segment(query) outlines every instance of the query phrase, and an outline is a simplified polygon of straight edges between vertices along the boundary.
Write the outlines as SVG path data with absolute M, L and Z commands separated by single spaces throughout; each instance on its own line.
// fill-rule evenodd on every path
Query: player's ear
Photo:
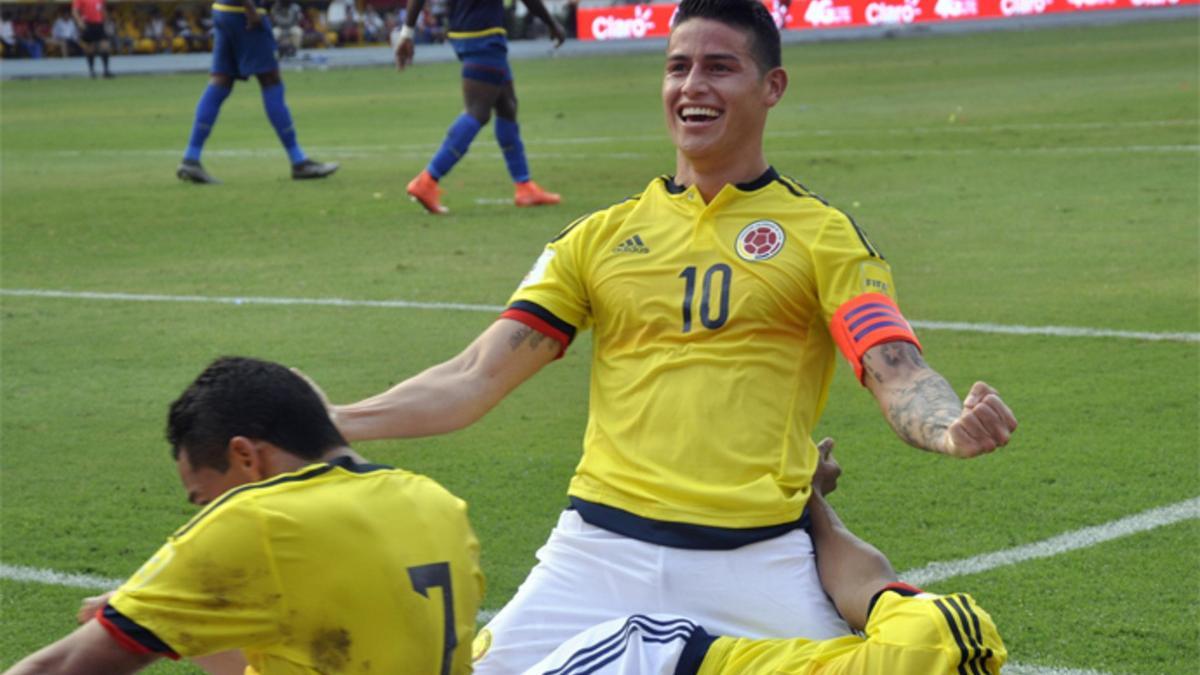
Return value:
M 788 86 L 788 76 L 786 71 L 781 67 L 775 67 L 766 73 L 763 78 L 765 93 L 767 107 L 773 107 L 781 100 Z
M 264 459 L 258 442 L 243 436 L 233 436 L 227 446 L 231 471 L 236 471 L 250 481 L 258 481 L 264 477 Z

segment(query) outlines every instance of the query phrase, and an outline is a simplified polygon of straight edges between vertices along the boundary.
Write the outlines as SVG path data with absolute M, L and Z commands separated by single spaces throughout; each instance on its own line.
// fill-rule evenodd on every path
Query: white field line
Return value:
M 50 585 L 65 586 L 97 591 L 111 590 L 119 586 L 125 580 L 118 578 L 109 578 L 85 574 L 59 572 L 51 569 L 30 567 L 0 563 L 0 579 L 23 582 L 29 582 Z
M 398 300 L 356 300 L 336 298 L 293 298 L 279 297 L 178 295 L 48 290 L 44 289 L 0 289 L 0 296 L 107 301 L 197 303 L 240 305 L 293 305 L 444 310 L 497 313 L 506 309 L 501 305 L 425 302 Z M 1200 342 L 1200 333 L 1186 332 L 1151 332 L 1082 327 L 1008 325 L 987 323 L 912 321 L 914 327 L 926 330 L 1021 335 L 1040 335 L 1056 337 L 1111 338 L 1149 341 Z
M 1107 523 L 1066 533 L 1038 542 L 1009 549 L 953 561 L 936 562 L 899 574 L 902 578 L 918 587 L 966 575 L 980 573 L 1030 560 L 1055 556 L 1075 550 L 1095 546 L 1105 542 L 1186 520 L 1200 518 L 1200 496 L 1179 503 L 1150 510 Z
M 1110 146 L 1044 146 L 987 148 L 803 148 L 770 150 L 772 156 L 827 157 L 831 156 L 860 157 L 926 156 L 933 157 L 990 155 L 1015 156 L 1134 154 L 1200 154 L 1200 144 L 1167 144 L 1157 145 L 1137 144 Z M 344 159 L 383 155 L 396 159 L 423 158 L 434 150 L 432 146 L 416 150 L 395 150 L 382 146 L 374 148 L 352 148 L 329 146 L 311 149 L 313 153 Z M 525 154 L 532 159 L 570 160 L 587 159 L 644 159 L 659 156 L 670 149 L 665 142 L 660 152 L 546 152 L 530 151 Z M 175 149 L 124 150 L 72 150 L 43 153 L 49 156 L 72 158 L 87 156 L 128 157 L 175 157 L 180 153 Z M 206 156 L 226 158 L 273 158 L 282 157 L 278 149 L 258 148 L 254 149 L 214 149 L 206 152 Z M 500 152 L 476 152 L 490 159 L 501 158 Z
M 1038 666 L 1009 662 L 1003 668 L 1004 675 L 1109 675 L 1101 671 L 1054 667 Z

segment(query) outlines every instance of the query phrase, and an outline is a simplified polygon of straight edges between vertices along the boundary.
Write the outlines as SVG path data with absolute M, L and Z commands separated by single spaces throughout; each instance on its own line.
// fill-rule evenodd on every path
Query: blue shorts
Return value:
M 246 18 L 243 13 L 214 10 L 212 14 L 215 34 L 211 72 L 244 80 L 250 76 L 278 70 L 279 66 L 275 56 L 276 45 L 268 18 L 264 15 L 257 30 L 249 31 L 246 27 Z
M 462 65 L 462 77 L 495 85 L 503 85 L 513 80 L 512 73 L 507 60 L 507 40 L 503 34 L 494 34 L 478 37 L 457 39 L 452 37 L 450 41 L 457 56 Z

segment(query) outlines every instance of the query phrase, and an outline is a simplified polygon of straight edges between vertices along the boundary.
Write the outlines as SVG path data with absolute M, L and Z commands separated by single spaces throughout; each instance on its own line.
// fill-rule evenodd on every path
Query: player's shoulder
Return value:
M 550 240 L 552 244 L 574 237 L 587 236 L 621 224 L 627 219 L 629 215 L 643 200 L 646 193 L 644 191 L 629 196 L 619 201 L 602 208 L 583 214 L 572 221 Z
M 207 505 L 173 535 L 173 539 L 182 540 L 217 523 L 233 526 L 237 523 L 256 522 L 264 509 L 272 509 L 280 499 L 293 499 L 298 491 L 304 491 L 304 498 L 314 500 L 328 499 L 336 502 L 343 491 L 342 486 L 349 488 L 356 478 L 383 478 L 395 484 L 388 488 L 397 492 L 420 492 L 454 497 L 432 479 L 386 465 L 356 462 L 348 457 L 340 457 L 329 461 L 316 463 L 260 481 L 242 485 L 229 490 Z

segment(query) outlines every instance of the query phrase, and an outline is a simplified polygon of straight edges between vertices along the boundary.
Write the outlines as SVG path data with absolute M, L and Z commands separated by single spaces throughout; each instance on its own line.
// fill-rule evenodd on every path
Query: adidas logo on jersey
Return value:
M 625 253 L 647 254 L 651 251 L 645 244 L 639 235 L 636 235 L 626 240 L 612 251 L 616 254 Z

